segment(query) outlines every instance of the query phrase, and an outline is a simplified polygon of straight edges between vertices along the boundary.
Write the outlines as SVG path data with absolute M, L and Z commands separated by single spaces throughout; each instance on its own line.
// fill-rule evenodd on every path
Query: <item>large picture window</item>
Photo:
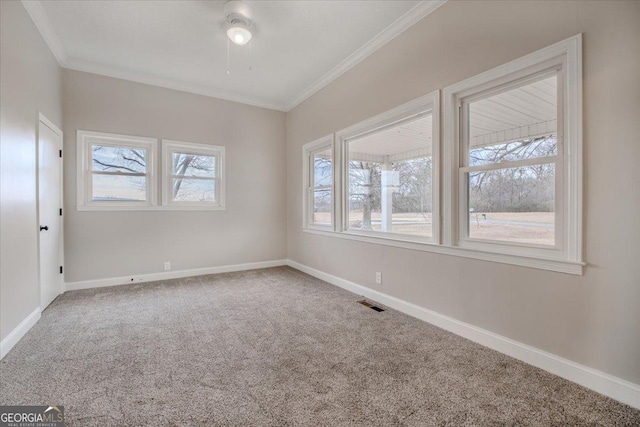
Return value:
M 426 110 L 416 114 L 410 113 L 409 117 L 360 136 L 344 140 L 348 157 L 347 170 L 348 230 L 404 235 L 428 239 L 433 238 L 433 178 L 432 117 L 430 107 L 425 105 Z
M 342 177 L 343 232 L 368 235 L 397 240 L 438 241 L 438 161 L 438 131 L 438 93 L 434 92 L 353 126 L 335 134 L 343 152 Z

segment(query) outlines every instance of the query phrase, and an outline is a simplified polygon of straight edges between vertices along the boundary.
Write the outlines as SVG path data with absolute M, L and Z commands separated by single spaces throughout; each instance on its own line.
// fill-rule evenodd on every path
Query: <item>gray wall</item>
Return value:
M 287 114 L 288 220 L 288 258 L 355 282 L 633 382 L 640 383 L 640 224 L 640 78 L 640 2 L 449 2 Z M 583 277 L 308 234 L 301 231 L 302 145 L 432 91 L 437 90 L 581 32 L 584 36 L 584 220 L 584 257 L 589 264 Z M 375 271 L 383 272 L 383 286 L 375 285 Z
M 38 280 L 38 235 L 36 211 L 36 138 L 39 111 L 62 129 L 61 69 L 24 8 L 20 2 L 0 1 L 0 160 L 1 185 L 0 198 L 0 336 L 3 340 L 15 327 L 40 305 L 40 294 Z
M 171 261 L 172 271 L 281 259 L 286 258 L 286 192 L 285 113 L 98 75 L 64 69 L 63 74 L 64 107 L 65 191 L 65 250 L 67 282 L 159 272 L 163 271 L 163 261 Z M 226 146 L 226 211 L 179 211 L 89 212 L 76 210 L 76 133 L 78 129 Z

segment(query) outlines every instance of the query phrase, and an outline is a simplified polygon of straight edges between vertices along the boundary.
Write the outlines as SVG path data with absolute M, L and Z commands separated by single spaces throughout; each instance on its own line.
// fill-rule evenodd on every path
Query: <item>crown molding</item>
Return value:
M 316 81 L 283 105 L 274 103 L 260 99 L 248 97 L 222 90 L 213 86 L 200 85 L 150 74 L 122 69 L 79 59 L 73 59 L 69 57 L 46 14 L 39 0 L 21 0 L 22 3 L 58 62 L 64 68 L 147 84 L 221 99 L 279 111 L 287 112 L 332 82 L 413 25 L 442 5 L 448 0 L 423 0 L 399 18 L 356 51 Z
M 285 111 L 285 106 L 266 102 L 262 100 L 243 96 L 221 90 L 214 87 L 194 84 L 135 71 L 128 71 L 92 62 L 75 59 L 69 59 L 62 64 L 64 68 L 126 80 L 180 91 L 192 93 L 250 105 L 280 111 Z
M 39 0 L 21 0 L 22 4 L 38 29 L 45 42 L 48 46 L 59 64 L 62 66 L 68 57 L 67 53 L 59 39 Z
M 444 4 L 448 0 L 422 0 L 416 5 L 382 31 L 315 82 L 298 94 L 289 100 L 286 104 L 286 111 L 289 111 L 345 73 L 359 63 L 406 30 Z

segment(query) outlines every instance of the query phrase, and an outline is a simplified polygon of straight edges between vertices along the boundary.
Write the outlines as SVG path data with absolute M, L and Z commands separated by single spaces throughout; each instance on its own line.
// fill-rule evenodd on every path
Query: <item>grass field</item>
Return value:
M 554 226 L 555 214 L 551 212 L 498 212 L 494 213 L 474 213 L 470 215 L 469 228 L 469 234 L 471 238 L 478 239 L 505 241 L 530 244 L 553 245 L 555 230 Z M 392 221 L 392 232 L 402 234 L 426 237 L 431 237 L 431 214 L 409 213 L 394 213 Z M 350 211 L 349 216 L 350 228 L 359 229 L 362 222 L 362 211 Z M 371 229 L 375 231 L 381 231 L 381 212 L 372 212 L 371 218 L 372 222 Z M 320 212 L 315 214 L 316 221 L 330 222 L 330 214 Z

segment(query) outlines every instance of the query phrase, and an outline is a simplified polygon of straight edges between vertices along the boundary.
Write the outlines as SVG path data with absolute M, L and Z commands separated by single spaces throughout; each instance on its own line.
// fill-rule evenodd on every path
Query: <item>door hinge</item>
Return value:
M 63 274 L 63 266 L 60 266 L 59 268 L 60 274 Z
M 62 158 L 62 150 L 59 150 L 59 157 Z
M 59 215 L 62 216 L 63 215 L 63 211 L 61 207 L 59 210 Z

